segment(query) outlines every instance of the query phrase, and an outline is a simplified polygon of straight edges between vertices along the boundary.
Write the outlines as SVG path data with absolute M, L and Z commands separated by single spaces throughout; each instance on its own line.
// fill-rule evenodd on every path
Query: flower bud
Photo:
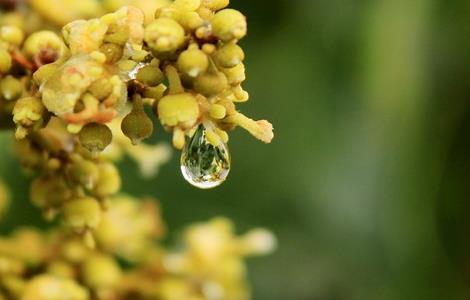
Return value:
M 41 119 L 43 113 L 44 113 L 45 109 L 40 99 L 35 97 L 25 97 L 16 101 L 13 111 L 13 119 L 16 124 L 20 124 L 24 126 L 30 126 L 35 122 Z
M 223 119 L 226 115 L 226 109 L 223 105 L 217 104 L 213 104 L 210 108 L 210 116 L 215 119 Z
M 110 43 L 105 43 L 100 47 L 100 51 L 106 56 L 106 63 L 113 64 L 120 60 L 122 58 L 123 54 L 123 50 L 122 46 L 116 44 Z
M 158 66 L 150 64 L 140 69 L 137 74 L 136 79 L 142 83 L 147 86 L 153 87 L 158 85 L 162 83 L 164 79 L 164 77 L 163 73 L 158 67 Z
M 217 50 L 215 58 L 218 65 L 224 68 L 231 68 L 236 66 L 241 63 L 244 59 L 244 53 L 240 46 L 234 43 L 228 43 L 223 46 Z
M 191 47 L 191 48 L 182 52 L 179 57 L 177 62 L 178 68 L 181 72 L 192 77 L 196 77 L 200 74 L 205 72 L 207 70 L 209 63 L 207 55 L 196 47 L 196 48 Z
M 185 33 L 183 27 L 178 23 L 174 20 L 169 18 L 158 18 L 147 26 L 145 30 L 144 40 L 146 41 L 150 48 L 158 53 L 173 52 L 180 48 L 184 42 L 185 38 Z
M 181 126 L 185 128 L 191 128 L 196 122 L 199 116 L 199 107 L 196 98 L 192 95 L 188 93 L 181 93 L 183 94 L 168 95 L 162 98 L 158 103 L 157 109 L 158 111 L 158 116 L 162 124 L 163 125 L 172 127 L 177 125 Z
M 216 37 L 225 42 L 228 42 L 234 40 L 239 40 L 245 36 L 247 32 L 247 25 L 245 16 L 238 11 L 233 9 L 225 9 L 216 13 L 212 21 L 213 32 Z
M 16 26 L 9 25 L 5 26 L 0 27 L 0 39 L 4 41 L 12 44 L 16 46 L 19 46 L 22 42 L 24 38 L 24 34 L 22 30 L 18 27 Z
M 243 63 L 241 63 L 236 66 L 232 68 L 226 68 L 222 69 L 222 71 L 225 75 L 227 79 L 229 84 L 233 86 L 238 85 L 244 81 L 245 81 L 246 77 L 245 72 L 245 67 Z
M 97 165 L 98 169 L 98 178 L 93 190 L 94 194 L 99 197 L 105 197 L 116 193 L 120 190 L 121 186 L 121 178 L 118 170 L 114 164 L 110 163 L 101 163 Z
M 110 96 L 110 95 L 113 91 L 113 86 L 109 79 L 103 78 L 99 78 L 99 79 L 93 82 L 88 88 L 88 89 L 94 97 L 95 97 L 99 100 L 103 100 Z
M 75 229 L 80 230 L 87 228 L 93 229 L 97 227 L 101 220 L 101 208 L 97 200 L 91 197 L 83 197 L 74 199 L 66 203 L 63 208 L 64 219 L 66 224 L 71 227 Z
M 95 162 L 88 160 L 82 159 L 73 163 L 71 167 L 70 166 L 70 171 L 71 175 L 75 181 L 79 183 L 83 186 L 88 189 L 92 189 L 95 185 L 98 179 L 98 168 Z
M 209 72 L 202 74 L 195 79 L 194 84 L 194 90 L 203 95 L 208 97 L 213 96 L 218 94 L 227 88 L 227 78 L 222 72 L 216 71 L 214 72 Z
M 111 143 L 112 139 L 112 133 L 110 129 L 106 125 L 102 124 L 94 123 L 89 123 L 83 127 L 79 133 L 79 140 L 82 146 L 91 152 L 101 152 Z
M 143 108 L 142 100 L 139 96 L 134 99 L 134 106 L 132 110 L 123 120 L 121 124 L 121 129 L 124 134 L 129 138 L 134 145 L 138 144 L 141 140 L 145 139 L 151 136 L 153 132 L 153 124 L 152 120 L 148 117 Z
M 1 94 L 4 99 L 9 101 L 18 99 L 23 91 L 23 87 L 20 81 L 20 80 L 17 79 L 10 75 L 1 80 L 0 83 L 0 88 Z
M 51 31 L 40 31 L 32 34 L 26 39 L 23 46 L 23 50 L 26 55 L 30 58 L 34 57 L 42 51 L 47 50 L 51 50 L 59 56 L 64 50 L 65 46 L 61 39 L 58 35 Z
M 95 254 L 86 259 L 82 267 L 82 274 L 83 280 L 86 284 L 88 286 L 94 289 L 109 288 L 115 286 L 119 281 L 122 275 L 122 272 L 119 266 L 113 258 L 109 256 L 102 254 Z

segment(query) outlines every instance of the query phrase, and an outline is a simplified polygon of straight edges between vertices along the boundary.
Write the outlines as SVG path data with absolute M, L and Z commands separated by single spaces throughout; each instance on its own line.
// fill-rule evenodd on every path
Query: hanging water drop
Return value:
M 181 155 L 181 170 L 184 177 L 189 183 L 196 187 L 203 189 L 208 189 L 213 188 L 223 183 L 228 175 L 230 168 L 230 157 L 227 146 L 224 142 L 217 146 L 212 145 L 207 139 L 205 129 L 203 125 L 200 125 L 191 139 L 187 141 Z

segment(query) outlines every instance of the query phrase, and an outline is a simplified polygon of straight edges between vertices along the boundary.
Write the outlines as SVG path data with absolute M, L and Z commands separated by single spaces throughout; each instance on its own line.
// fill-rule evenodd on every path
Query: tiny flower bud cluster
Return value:
M 184 233 L 178 251 L 167 250 L 154 242 L 165 234 L 165 228 L 155 201 L 150 199 L 136 199 L 120 193 L 121 177 L 114 162 L 126 154 L 135 160 L 144 176 L 154 176 L 161 164 L 169 160 L 172 147 L 160 144 L 150 145 L 141 142 L 155 134 L 154 120 L 158 120 L 165 130 L 171 133 L 173 146 L 178 149 L 186 148 L 182 156 L 187 172 L 195 172 L 194 180 L 212 178 L 220 181 L 207 183 L 212 187 L 225 179 L 229 171 L 228 132 L 239 125 L 262 142 L 269 143 L 273 137 L 273 127 L 267 120 L 255 121 L 239 112 L 235 105 L 248 101 L 249 95 L 242 87 L 245 77 L 244 52 L 238 43 L 247 33 L 246 17 L 238 11 L 228 8 L 229 0 L 28 0 L 0 1 L 0 129 L 13 129 L 15 138 L 15 152 L 22 166 L 33 175 L 29 198 L 42 212 L 47 220 L 57 219 L 63 226 L 46 234 L 29 228 L 17 230 L 9 237 L 0 237 L 0 300 L 85 300 L 202 299 L 249 300 L 243 257 L 251 255 L 266 254 L 275 247 L 275 239 L 267 230 L 257 229 L 241 237 L 235 236 L 232 223 L 223 217 L 190 226 Z M 10 195 L 5 186 L 0 183 L 0 221 L 8 207 Z

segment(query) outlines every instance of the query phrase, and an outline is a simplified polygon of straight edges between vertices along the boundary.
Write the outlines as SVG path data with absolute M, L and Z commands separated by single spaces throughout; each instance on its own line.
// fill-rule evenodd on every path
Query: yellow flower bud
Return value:
M 214 72 L 207 72 L 197 77 L 194 82 L 194 90 L 203 95 L 208 97 L 217 95 L 227 88 L 227 78 L 222 72 L 216 71 Z
M 197 120 L 199 116 L 199 107 L 196 98 L 192 95 L 188 93 L 181 93 L 183 94 L 168 95 L 162 98 L 158 103 L 158 116 L 162 124 L 162 125 L 171 127 L 176 126 L 180 126 L 184 128 L 189 128 L 193 127 Z
M 113 85 L 109 79 L 105 78 L 99 78 L 99 79 L 95 81 L 89 86 L 88 91 L 90 91 L 93 96 L 95 97 L 99 100 L 103 100 L 110 96 L 113 91 Z
M 213 104 L 210 109 L 210 116 L 215 119 L 223 119 L 226 115 L 226 109 L 223 105 L 217 104 Z
M 99 163 L 98 166 L 98 179 L 95 185 L 93 190 L 94 194 L 100 197 L 105 197 L 116 193 L 120 190 L 121 186 L 121 178 L 118 170 L 114 164 L 108 163 Z
M 119 45 L 111 43 L 106 43 L 102 45 L 101 44 L 100 50 L 106 57 L 106 63 L 110 63 L 111 64 L 115 63 L 121 59 L 123 54 L 123 47 Z
M 151 64 L 139 69 L 139 70 L 137 74 L 136 79 L 145 85 L 153 87 L 158 85 L 162 83 L 164 79 L 164 76 L 162 71 L 155 65 Z
M 23 91 L 23 86 L 20 81 L 14 77 L 10 75 L 1 80 L 0 83 L 0 91 L 3 98 L 8 101 L 14 100 L 18 99 Z
M 215 56 L 216 60 L 216 63 L 220 66 L 224 68 L 232 68 L 236 66 L 242 62 L 245 58 L 244 53 L 240 46 L 234 43 L 229 43 L 224 45 L 218 49 Z
M 45 110 L 40 99 L 35 97 L 26 97 L 18 100 L 15 104 L 13 111 L 13 120 L 16 124 L 20 124 L 24 126 L 30 126 L 35 122 L 40 120 Z
M 18 27 L 16 26 L 8 25 L 0 28 L 0 39 L 16 46 L 18 46 L 22 43 L 24 38 L 24 34 L 22 30 Z
M 242 39 L 246 35 L 247 31 L 247 25 L 245 16 L 238 11 L 233 9 L 225 9 L 216 13 L 212 20 L 212 24 L 214 35 L 221 40 L 225 42 Z
M 95 254 L 86 259 L 82 267 L 82 276 L 84 281 L 86 285 L 94 289 L 109 288 L 115 286 L 119 281 L 122 275 L 122 271 L 116 261 L 110 256 L 102 254 Z
M 87 228 L 93 229 L 97 227 L 101 220 L 101 208 L 97 200 L 91 197 L 84 197 L 78 198 L 66 202 L 63 208 L 64 219 L 66 224 L 71 227 L 75 229 L 81 230 Z
M 144 39 L 152 50 L 156 51 L 158 53 L 173 52 L 182 46 L 185 40 L 185 33 L 183 27 L 179 23 L 172 19 L 168 18 L 159 18 L 152 22 L 145 28 L 145 32 Z
M 65 46 L 60 37 L 55 33 L 51 31 L 40 31 L 32 34 L 25 40 L 23 48 L 24 53 L 30 58 L 31 58 L 38 54 L 42 51 L 47 50 L 51 50 L 55 52 L 59 57 L 63 53 Z
M 245 81 L 246 77 L 245 72 L 245 67 L 243 63 L 241 63 L 232 68 L 226 68 L 222 69 L 222 71 L 225 75 L 227 79 L 229 84 L 233 86 L 238 85 L 244 81 Z
M 182 52 L 178 58 L 177 64 L 180 71 L 185 74 L 191 77 L 196 77 L 200 74 L 205 72 L 208 68 L 209 62 L 207 55 L 203 51 L 199 50 L 196 46 Z
M 88 189 L 92 189 L 95 185 L 98 179 L 99 172 L 96 163 L 93 161 L 81 159 L 73 163 L 70 167 L 70 174 L 74 180 L 83 186 Z

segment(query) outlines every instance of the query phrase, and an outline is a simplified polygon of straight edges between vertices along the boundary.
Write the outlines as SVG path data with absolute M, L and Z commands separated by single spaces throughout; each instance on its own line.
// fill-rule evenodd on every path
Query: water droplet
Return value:
M 223 183 L 228 175 L 230 168 L 230 157 L 227 145 L 223 143 L 216 147 L 209 143 L 206 137 L 205 129 L 203 125 L 200 125 L 191 139 L 187 141 L 181 155 L 181 170 L 184 177 L 189 183 L 196 187 L 203 189 L 208 189 L 213 188 Z

